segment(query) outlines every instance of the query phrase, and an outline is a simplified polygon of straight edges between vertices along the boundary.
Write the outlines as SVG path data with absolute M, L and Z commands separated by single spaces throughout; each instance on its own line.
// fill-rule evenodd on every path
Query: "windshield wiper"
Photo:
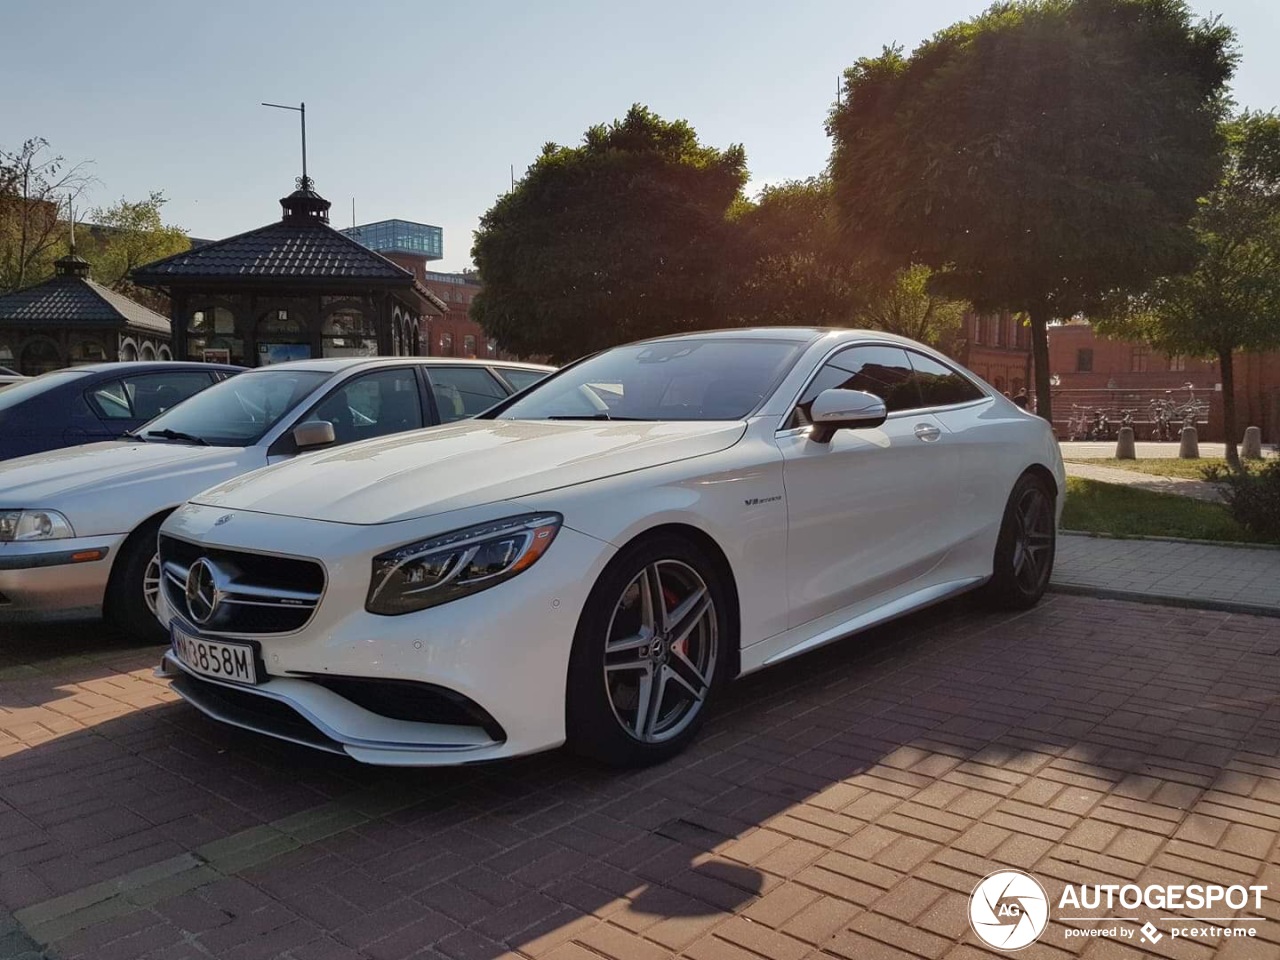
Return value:
M 588 415 L 555 415 L 546 417 L 547 420 L 568 420 L 609 421 L 626 421 L 639 422 L 646 421 L 650 418 L 625 417 L 617 416 L 602 412 Z
M 146 436 L 158 436 L 167 439 L 186 442 L 197 445 L 205 446 L 209 445 L 207 441 L 200 437 L 166 428 L 162 430 L 152 430 L 146 431 Z

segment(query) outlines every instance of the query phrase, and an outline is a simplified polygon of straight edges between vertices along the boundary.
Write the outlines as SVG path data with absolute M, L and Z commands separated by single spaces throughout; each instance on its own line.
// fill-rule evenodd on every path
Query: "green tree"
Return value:
M 667 121 L 636 104 L 622 120 L 589 128 L 580 146 L 547 145 L 517 186 L 482 216 L 471 255 L 485 286 L 472 305 L 471 316 L 509 351 L 561 360 L 637 338 L 724 324 L 731 273 L 725 253 L 736 237 L 727 215 L 739 200 L 747 174 L 742 146 L 721 150 L 700 144 L 694 131 L 685 121 Z
M 860 325 L 900 335 L 935 346 L 941 345 L 957 333 L 970 306 L 966 302 L 945 297 L 931 289 L 932 272 L 928 267 L 917 264 L 899 270 L 886 282 L 881 282 L 870 292 L 858 319 Z
M 1038 411 L 1050 417 L 1046 324 L 1075 314 L 1114 290 L 1142 290 L 1153 278 L 1183 268 L 1193 253 L 1187 224 L 1197 201 L 1219 177 L 1224 88 L 1234 69 L 1233 33 L 1217 21 L 1195 21 L 1183 0 L 1029 0 L 997 4 L 975 19 L 944 29 L 907 57 L 895 48 L 846 70 L 843 103 L 832 112 L 828 127 L 835 141 L 831 167 L 841 225 L 854 242 L 899 267 L 918 262 L 935 270 L 932 287 L 984 311 L 1006 309 L 1029 314 L 1032 328 Z
M 1192 223 L 1196 244 L 1196 257 L 1190 271 L 1161 278 L 1140 296 L 1121 299 L 1114 311 L 1095 320 L 1100 332 L 1143 339 L 1166 352 L 1214 358 L 1219 362 L 1223 389 L 1223 414 L 1227 461 L 1239 467 L 1233 355 L 1238 350 L 1261 350 L 1280 347 L 1280 117 L 1273 113 L 1247 113 L 1223 125 L 1227 159 L 1220 183 L 1201 200 Z
M 163 223 L 160 210 L 167 201 L 162 192 L 152 191 L 144 200 L 132 201 L 122 198 L 111 206 L 96 208 L 89 214 L 90 228 L 77 236 L 77 252 L 91 262 L 94 279 L 134 298 L 143 294 L 130 280 L 131 271 L 136 267 L 190 249 L 190 240 L 181 228 Z
M 821 325 L 850 326 L 866 303 L 866 281 L 837 230 L 829 180 L 823 177 L 766 187 L 755 202 L 741 202 L 734 220 L 739 235 L 724 255 L 737 258 L 737 281 L 730 310 L 734 322 L 744 324 Z

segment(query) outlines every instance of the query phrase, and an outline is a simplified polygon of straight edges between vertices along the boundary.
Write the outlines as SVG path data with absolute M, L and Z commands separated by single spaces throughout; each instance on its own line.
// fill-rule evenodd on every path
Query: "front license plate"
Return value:
M 171 633 L 172 648 L 179 660 L 193 672 L 210 677 L 242 683 L 255 684 L 259 682 L 254 648 L 249 645 L 194 637 L 174 626 Z

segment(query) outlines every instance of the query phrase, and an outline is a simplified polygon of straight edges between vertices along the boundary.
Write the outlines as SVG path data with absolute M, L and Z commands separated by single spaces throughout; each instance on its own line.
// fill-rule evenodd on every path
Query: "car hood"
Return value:
M 734 445 L 746 430 L 743 422 L 564 422 L 497 420 L 469 420 L 452 425 L 362 442 L 284 463 L 225 482 L 193 498 L 193 502 L 233 509 L 354 524 L 390 523 L 525 496 L 720 451 Z
M 106 441 L 39 453 L 0 462 L 0 507 L 57 507 L 65 497 L 84 492 L 108 498 L 113 491 L 162 475 L 171 476 L 189 471 L 200 472 L 226 464 L 233 465 L 244 449 L 212 446 L 207 447 L 164 442 Z M 218 478 L 210 477 L 206 483 Z

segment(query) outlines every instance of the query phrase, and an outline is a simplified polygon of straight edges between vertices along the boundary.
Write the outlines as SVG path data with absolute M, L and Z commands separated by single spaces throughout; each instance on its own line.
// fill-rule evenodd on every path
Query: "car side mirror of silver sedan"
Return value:
M 812 403 L 809 416 L 813 425 L 809 439 L 819 443 L 829 443 L 837 430 L 877 427 L 884 423 L 887 417 L 886 405 L 882 399 L 865 391 L 833 388 L 821 392 Z
M 317 420 L 301 424 L 293 430 L 293 438 L 296 449 L 300 452 L 304 450 L 334 443 L 337 439 L 333 424 L 329 421 Z

